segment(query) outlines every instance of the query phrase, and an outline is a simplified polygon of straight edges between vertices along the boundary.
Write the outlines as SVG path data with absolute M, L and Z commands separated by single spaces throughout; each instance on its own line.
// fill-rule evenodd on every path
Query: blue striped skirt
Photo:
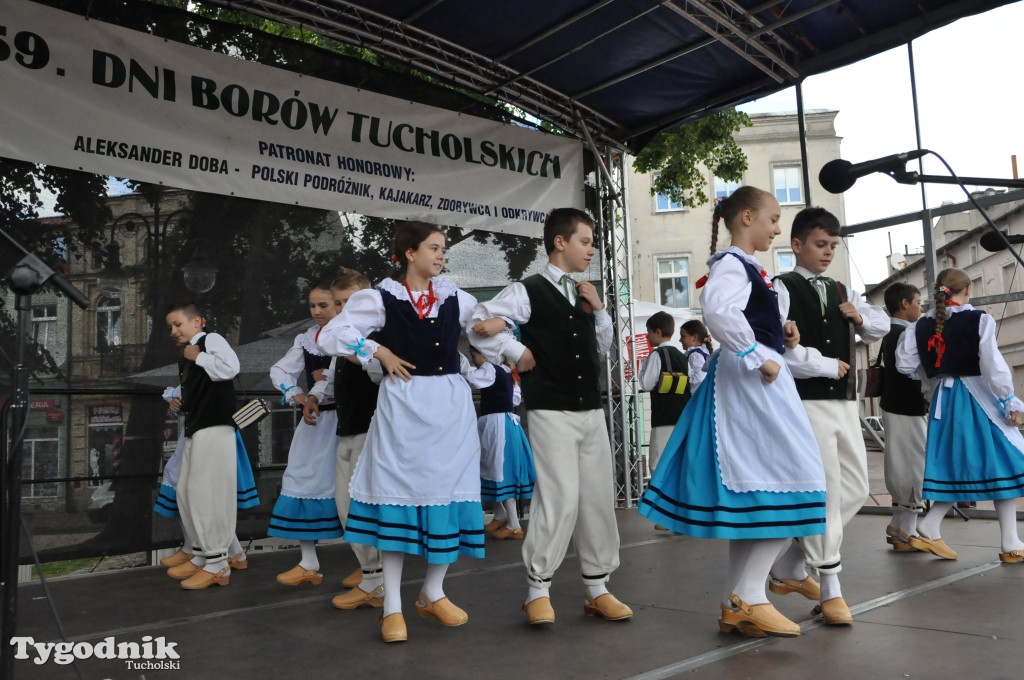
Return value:
M 501 502 L 510 499 L 518 499 L 523 500 L 531 498 L 536 476 L 532 452 L 523 428 L 509 417 L 504 417 L 505 443 L 503 452 L 502 481 L 498 482 L 481 478 L 481 501 Z
M 282 494 L 278 498 L 273 509 L 267 532 L 268 536 L 298 540 L 321 540 L 341 538 L 343 531 L 334 498 L 320 499 L 312 499 L 298 498 Z
M 484 558 L 483 512 L 480 503 L 475 501 L 453 502 L 447 505 L 423 506 L 373 505 L 352 499 L 344 536 L 345 541 L 373 546 L 382 551 L 400 552 L 422 556 L 431 564 L 453 564 L 460 555 L 478 558 Z
M 997 425 L 992 422 L 961 380 L 954 378 L 952 387 L 938 387 L 934 398 L 929 419 L 923 489 L 922 494 L 925 499 L 943 502 L 998 500 L 1012 499 L 1024 496 L 1024 453 L 1011 443 Z M 942 418 L 934 419 L 936 406 L 941 402 Z
M 756 491 L 742 492 L 731 491 L 723 484 L 716 448 L 714 383 L 719 354 L 710 363 L 708 374 L 681 414 L 639 505 L 640 515 L 673 531 L 699 538 L 750 539 L 782 538 L 821 534 L 825 528 L 825 491 L 789 492 Z
M 242 509 L 258 506 L 260 502 L 256 485 L 247 452 L 241 437 L 240 431 L 236 430 L 236 486 L 237 508 Z M 176 487 L 165 483 L 161 485 L 153 509 L 154 513 L 173 519 L 180 518 L 176 494 Z

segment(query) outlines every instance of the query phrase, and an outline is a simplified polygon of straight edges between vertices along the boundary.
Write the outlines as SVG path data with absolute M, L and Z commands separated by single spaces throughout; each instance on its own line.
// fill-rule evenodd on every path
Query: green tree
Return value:
M 709 198 L 705 191 L 707 186 L 703 168 L 709 169 L 719 178 L 731 181 L 739 181 L 747 167 L 746 157 L 733 138 L 735 132 L 752 123 L 746 114 L 731 108 L 717 112 L 693 122 L 661 132 L 650 141 L 635 158 L 633 166 L 638 173 L 658 173 L 651 190 L 652 195 L 659 194 L 666 195 L 674 202 L 693 208 L 708 202 Z

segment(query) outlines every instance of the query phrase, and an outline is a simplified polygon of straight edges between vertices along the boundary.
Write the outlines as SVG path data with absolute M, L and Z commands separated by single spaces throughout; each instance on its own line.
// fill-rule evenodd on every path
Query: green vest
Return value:
M 850 324 L 840 313 L 839 283 L 834 281 L 827 284 L 824 316 L 821 311 L 821 300 L 816 286 L 797 272 L 788 272 L 777 277 L 783 281 L 790 295 L 790 308 L 788 318 L 796 323 L 801 337 L 800 345 L 818 349 L 823 356 L 838 359 L 850 364 L 850 334 L 852 330 Z M 796 386 L 802 400 L 846 399 L 847 381 L 851 379 L 849 373 L 841 379 L 817 378 L 796 379 Z
M 184 426 L 186 436 L 190 437 L 199 430 L 214 426 L 225 425 L 236 427 L 232 415 L 236 411 L 234 386 L 232 381 L 213 381 L 205 370 L 192 361 L 186 361 L 183 356 L 178 361 L 182 392 L 182 409 L 185 416 Z M 204 335 L 196 344 L 201 351 L 205 351 L 205 341 L 208 336 Z
M 602 408 L 599 381 L 601 362 L 598 354 L 594 314 L 583 311 L 581 298 L 577 296 L 576 305 L 571 305 L 559 289 L 538 273 L 523 281 L 531 305 L 531 319 L 521 326 L 522 342 L 532 353 L 536 361 L 536 367 L 522 374 L 521 381 L 524 406 L 528 409 L 580 411 Z
M 657 387 L 650 393 L 652 406 L 651 423 L 652 427 L 671 426 L 675 425 L 682 411 L 690 399 L 690 386 L 688 381 L 684 394 L 661 394 L 656 391 Z M 674 347 L 667 345 L 662 345 L 657 348 L 652 348 L 652 353 L 657 352 L 661 360 L 662 371 L 667 371 L 688 373 L 688 363 L 686 355 Z

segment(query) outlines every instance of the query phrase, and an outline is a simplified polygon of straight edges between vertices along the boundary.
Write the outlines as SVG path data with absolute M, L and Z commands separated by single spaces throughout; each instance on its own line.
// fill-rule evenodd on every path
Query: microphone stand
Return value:
M 1006 235 L 996 226 L 982 206 L 977 201 L 964 184 L 970 184 L 974 186 L 985 185 L 1018 188 L 1024 188 L 1024 179 L 1002 179 L 971 177 L 959 178 L 943 157 L 934 151 L 924 150 L 928 154 L 935 156 L 949 171 L 950 177 L 921 174 L 915 171 L 909 171 L 905 168 L 895 168 L 884 173 L 890 176 L 897 182 L 903 184 L 931 183 L 946 184 L 956 184 L 962 189 L 969 201 L 980 214 L 990 228 L 999 238 L 1017 261 L 1024 267 L 1024 260 L 1013 248 Z
M 30 400 L 28 384 L 29 372 L 26 364 L 27 340 L 31 326 L 31 297 L 49 281 L 81 308 L 87 309 L 90 304 L 89 299 L 63 276 L 52 269 L 0 227 L 0 235 L 25 256 L 5 275 L 4 280 L 15 294 L 15 306 L 18 318 L 16 361 L 12 373 L 13 398 L 6 402 L 0 414 L 0 450 L 5 468 L 0 476 L 4 502 L 4 517 L 0 547 L 2 570 L 0 577 L 3 587 L 2 634 L 0 641 L 0 679 L 13 678 L 14 656 L 11 652 L 11 642 L 16 630 L 18 580 L 19 534 L 21 511 L 23 440 Z M 13 412 L 9 439 L 6 424 L 9 412 Z M 6 452 L 8 440 L 11 444 L 10 451 Z

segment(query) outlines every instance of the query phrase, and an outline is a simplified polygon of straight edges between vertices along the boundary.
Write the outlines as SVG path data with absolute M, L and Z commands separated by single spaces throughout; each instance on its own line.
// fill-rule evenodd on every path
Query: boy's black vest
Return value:
M 764 280 L 759 269 L 734 252 L 726 253 L 737 258 L 743 265 L 751 285 L 751 292 L 746 306 L 743 313 L 754 333 L 755 339 L 758 343 L 770 347 L 780 354 L 785 353 L 783 332 L 778 304 L 778 295 L 776 291 L 770 288 Z
M 652 427 L 671 426 L 675 425 L 681 413 L 690 399 L 690 386 L 688 383 L 683 394 L 659 394 L 656 389 L 650 393 L 652 406 L 651 423 Z M 685 355 L 674 347 L 663 345 L 651 351 L 657 352 L 661 361 L 662 371 L 683 372 L 688 373 L 688 363 Z
M 884 411 L 895 414 L 909 416 L 922 416 L 928 414 L 928 405 L 921 391 L 921 382 L 908 377 L 896 369 L 896 350 L 907 327 L 893 322 L 890 332 L 882 339 L 881 348 L 883 363 L 883 387 L 879 405 Z
M 182 409 L 185 415 L 184 425 L 186 437 L 191 437 L 197 431 L 210 427 L 224 425 L 236 427 L 232 416 L 236 410 L 234 386 L 232 380 L 220 381 L 213 381 L 204 369 L 200 367 L 193 361 L 186 361 L 183 355 L 178 361 L 179 373 L 182 390 Z M 201 351 L 205 351 L 206 338 L 209 336 L 205 333 L 195 344 Z
M 342 437 L 366 433 L 376 408 L 379 389 L 379 385 L 375 384 L 361 366 L 353 363 L 346 358 L 339 357 L 335 369 L 335 402 L 338 421 L 336 434 Z
M 801 337 L 800 345 L 818 349 L 823 356 L 851 363 L 850 352 L 852 327 L 839 310 L 840 300 L 839 290 L 842 283 L 832 281 L 826 285 L 826 297 L 823 315 L 821 309 L 821 298 L 815 285 L 797 272 L 788 272 L 778 276 L 784 283 L 790 295 L 789 319 L 796 323 Z M 839 380 L 825 377 L 797 379 L 795 384 L 802 400 L 847 399 L 847 381 L 852 379 L 852 371 Z
M 460 313 L 458 294 L 452 294 L 440 303 L 436 318 L 420 318 L 414 306 L 406 298 L 400 299 L 382 288 L 377 288 L 381 295 L 385 311 L 385 326 L 377 333 L 379 342 L 399 357 L 413 364 L 415 368 L 407 369 L 411 375 L 428 376 L 460 373 L 458 343 L 462 330 L 459 323 Z
M 935 319 L 931 317 L 922 317 L 916 326 L 916 337 L 922 364 L 929 379 L 937 375 L 960 376 L 981 376 L 979 344 L 980 338 L 979 331 L 980 319 L 984 312 L 980 310 L 966 310 L 947 315 L 942 336 L 945 342 L 945 350 L 939 367 L 935 367 L 936 355 L 935 350 L 928 350 L 927 345 L 935 330 Z
M 601 408 L 601 396 L 598 378 L 600 371 L 600 358 L 598 354 L 594 313 L 584 311 L 581 298 L 577 296 L 575 305 L 571 305 L 559 289 L 541 275 L 537 274 L 522 280 L 531 304 L 531 319 L 521 326 L 523 344 L 532 351 L 537 366 L 522 375 L 521 384 L 526 409 L 582 411 Z
M 495 382 L 490 386 L 480 389 L 480 403 L 479 416 L 483 416 L 498 413 L 507 413 L 513 411 L 514 378 L 511 374 L 498 365 L 494 365 L 496 375 Z

